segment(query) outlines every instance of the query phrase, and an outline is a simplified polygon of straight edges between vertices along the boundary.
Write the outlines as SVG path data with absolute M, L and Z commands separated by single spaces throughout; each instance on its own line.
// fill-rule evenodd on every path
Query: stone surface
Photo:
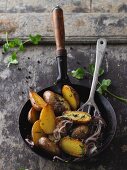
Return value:
M 28 12 L 42 13 L 51 12 L 53 8 L 57 5 L 60 5 L 66 13 L 77 13 L 81 12 L 85 13 L 90 12 L 90 0 L 84 0 L 86 1 L 80 0 L 65 0 L 67 1 L 61 0 L 40 0 L 42 1 L 36 0 L 37 1 L 33 0 L 29 1 L 30 0 L 12 0 L 14 1 L 8 0 L 7 3 L 7 5 L 6 12 L 11 13 L 19 12 L 22 13 L 30 13 Z
M 97 14 L 91 13 L 90 15 L 88 14 L 78 13 L 80 14 L 66 14 L 64 15 L 65 21 L 66 43 L 67 42 L 71 41 L 72 43 L 76 41 L 83 42 L 88 42 L 93 41 L 95 42 L 98 37 L 106 37 L 109 41 L 113 41 L 113 39 L 116 43 L 123 39 L 127 42 L 127 15 L 125 14 L 120 13 L 112 14 Z M 2 15 L 1 13 L 0 24 L 0 28 L 1 38 L 5 38 L 5 31 L 11 32 L 10 33 L 10 37 L 15 37 L 15 36 L 24 38 L 29 36 L 29 34 L 33 34 L 38 33 L 42 35 L 43 39 L 43 41 L 53 42 L 54 40 L 54 35 L 52 26 L 51 15 L 47 14 L 36 14 L 32 13 L 26 14 L 28 13 L 22 14 L 17 13 L 15 14 L 11 14 L 3 13 Z
M 93 0 L 92 3 L 91 8 L 91 12 L 102 13 L 120 13 L 118 12 L 122 13 L 126 13 L 127 11 L 127 1 L 125 0 L 116 0 L 118 1 L 114 0 L 105 0 L 107 1 L 99 0 L 97 1 Z
M 122 103 L 108 95 L 107 97 L 113 106 L 116 112 L 118 123 L 116 135 L 112 143 L 97 159 L 90 162 L 86 162 L 83 164 L 71 164 L 55 163 L 44 159 L 38 156 L 31 151 L 24 143 L 20 135 L 18 127 L 18 121 L 21 109 L 28 98 L 28 91 L 30 87 L 31 87 L 38 91 L 46 87 L 51 85 L 55 81 L 57 76 L 57 72 L 55 56 L 55 46 L 42 45 L 37 47 L 28 47 L 25 53 L 19 56 L 19 64 L 10 66 L 10 68 L 7 68 L 7 56 L 0 55 L 0 107 L 0 149 L 1 153 L 0 158 L 0 170 L 20 170 L 21 167 L 31 170 L 66 170 L 87 170 L 126 170 L 127 164 L 126 160 L 127 152 L 126 146 L 127 140 L 127 105 Z M 108 46 L 105 57 L 103 62 L 103 66 L 105 69 L 105 73 L 104 78 L 110 78 L 112 81 L 112 85 L 110 89 L 113 93 L 118 94 L 127 98 L 127 85 L 126 87 L 127 79 L 126 73 L 127 71 L 127 59 L 126 55 L 127 51 L 127 45 L 118 45 L 116 46 Z M 67 47 L 68 51 L 68 72 L 79 67 L 87 67 L 89 63 L 94 63 L 95 59 L 95 46 L 74 45 Z M 90 78 L 85 79 L 80 81 L 70 77 L 71 82 L 83 85 L 90 86 L 91 82 Z

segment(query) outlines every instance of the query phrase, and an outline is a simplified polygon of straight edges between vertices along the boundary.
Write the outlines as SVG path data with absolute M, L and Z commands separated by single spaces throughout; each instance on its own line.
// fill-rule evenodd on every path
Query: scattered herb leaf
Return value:
M 8 37 L 8 33 L 6 31 L 6 40 L 5 44 L 3 44 L 2 52 L 5 53 L 10 52 L 11 54 L 8 60 L 8 66 L 9 68 L 10 64 L 18 64 L 17 55 L 18 53 L 24 51 L 25 49 L 24 44 L 28 43 L 26 42 L 31 42 L 36 45 L 39 44 L 40 40 L 41 42 L 41 35 L 38 34 L 34 35 L 30 35 L 28 39 L 24 42 L 21 42 L 23 41 L 19 38 L 15 38 L 9 41 Z
M 88 68 L 88 72 L 92 75 L 94 74 L 95 66 L 95 64 L 89 64 Z M 104 73 L 104 69 L 100 68 L 99 71 L 99 76 L 102 76 Z
M 79 80 L 84 78 L 85 72 L 86 71 L 82 68 L 77 68 L 77 69 L 72 71 L 71 74 L 73 77 L 79 79 Z
M 99 86 L 97 90 L 100 94 L 104 94 L 108 88 L 111 84 L 111 80 L 109 79 L 103 79 L 101 83 L 99 83 Z
M 10 48 L 8 43 L 5 43 L 3 46 L 2 52 L 4 53 L 8 52 Z
M 8 66 L 9 68 L 10 64 L 18 64 L 17 56 L 16 52 L 15 53 L 14 51 L 8 59 Z
M 40 40 L 41 42 L 41 35 L 37 34 L 38 35 L 29 35 L 30 41 L 34 44 L 36 45 L 39 44 Z

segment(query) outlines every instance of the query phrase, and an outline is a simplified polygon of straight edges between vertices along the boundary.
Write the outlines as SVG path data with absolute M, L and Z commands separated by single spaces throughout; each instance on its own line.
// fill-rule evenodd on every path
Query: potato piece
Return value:
M 47 103 L 44 101 L 42 97 L 41 97 L 35 92 L 31 90 L 29 91 L 29 95 L 31 103 L 35 110 L 40 111 L 41 111 L 44 106 L 46 106 Z
M 63 112 L 67 110 L 71 110 L 70 107 L 70 106 L 66 100 L 61 96 L 51 91 L 45 91 L 43 95 L 44 100 L 52 106 L 56 115 L 59 116 L 57 115 L 62 115 Z
M 55 122 L 55 115 L 52 107 L 48 104 L 42 109 L 40 116 L 40 125 L 43 130 L 46 134 L 52 134 L 54 129 L 55 129 L 55 125 L 56 127 Z
M 86 112 L 76 111 L 65 111 L 63 116 L 68 119 L 71 120 L 76 123 L 81 123 L 85 124 L 91 120 L 91 115 L 90 114 Z
M 71 136 L 71 137 L 79 139 L 85 139 L 87 135 L 89 130 L 88 126 L 82 125 L 79 126 L 73 129 Z
M 66 153 L 72 156 L 79 157 L 83 157 L 84 154 L 85 156 L 86 150 L 86 146 L 80 141 L 76 139 L 71 138 L 68 136 L 66 137 L 65 137 L 61 139 L 59 144 L 61 149 Z
M 33 124 L 39 119 L 40 113 L 32 107 L 29 112 L 28 115 L 28 121 Z
M 78 110 L 76 109 L 80 106 L 79 105 L 80 102 L 78 93 L 74 90 L 76 89 L 74 89 L 70 86 L 68 85 L 64 85 L 62 89 L 62 93 L 64 98 L 67 100 L 70 105 L 73 111 L 74 110 Z
M 46 136 L 46 135 L 43 131 L 40 126 L 40 121 L 38 120 L 33 124 L 31 132 L 32 139 L 35 145 L 38 145 L 38 142 L 41 137 Z
M 39 147 L 44 150 L 51 154 L 52 155 L 60 155 L 60 150 L 58 146 L 52 141 L 51 141 L 47 138 L 45 137 L 43 137 L 39 139 Z

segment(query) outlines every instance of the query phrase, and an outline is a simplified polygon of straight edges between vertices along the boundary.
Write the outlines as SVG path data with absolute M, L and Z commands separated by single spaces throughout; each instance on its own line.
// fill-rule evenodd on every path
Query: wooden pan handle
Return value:
M 61 56 L 66 55 L 65 44 L 65 35 L 64 26 L 63 11 L 59 6 L 56 6 L 53 10 L 52 16 L 53 18 L 53 26 L 55 35 L 56 47 L 56 52 L 57 56 Z

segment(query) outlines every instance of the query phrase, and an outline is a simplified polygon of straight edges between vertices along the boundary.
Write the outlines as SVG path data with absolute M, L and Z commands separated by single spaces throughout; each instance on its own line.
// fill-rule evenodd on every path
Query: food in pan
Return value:
M 51 107 L 48 103 L 42 110 L 40 116 L 40 126 L 45 133 L 48 134 L 52 134 L 55 128 L 55 116 L 52 106 Z
M 39 118 L 40 114 L 40 112 L 38 112 L 38 111 L 33 108 L 35 107 L 32 107 L 29 112 L 28 115 L 28 121 L 32 124 L 36 122 Z
M 40 120 L 37 120 L 33 125 L 32 127 L 31 134 L 32 139 L 35 145 L 38 145 L 38 142 L 41 137 L 46 136 L 46 135 L 40 126 Z
M 67 100 L 70 105 L 72 109 L 73 110 L 77 110 L 79 106 L 80 102 L 79 96 L 77 92 L 76 93 L 75 89 L 68 85 L 64 85 L 62 88 L 62 93 L 63 97 Z
M 35 110 L 40 111 L 41 111 L 44 106 L 46 106 L 47 103 L 44 101 L 42 97 L 41 97 L 35 92 L 31 90 L 29 91 L 29 95 L 31 103 Z
M 84 144 L 80 141 L 78 140 L 67 136 L 67 137 L 62 138 L 59 143 L 61 149 L 66 153 L 73 156 L 78 157 L 83 157 L 86 153 L 86 148 L 85 144 Z
M 66 161 L 70 159 L 73 160 L 77 159 L 84 158 L 91 155 L 97 151 L 97 145 L 98 139 L 102 134 L 101 132 L 102 128 L 102 124 L 104 124 L 103 119 L 99 117 L 93 116 L 86 112 L 81 111 L 77 111 L 80 105 L 79 101 L 79 97 L 76 91 L 70 86 L 64 85 L 62 89 L 62 95 L 60 95 L 48 90 L 43 93 L 43 97 L 39 96 L 36 92 L 32 91 L 31 90 L 29 94 L 32 107 L 28 114 L 28 121 L 33 124 L 31 131 L 31 135 L 34 145 L 39 148 L 43 151 L 53 156 L 54 159 L 58 159 Z
M 89 129 L 87 125 L 80 125 L 76 127 L 75 127 L 72 132 L 71 137 L 74 138 L 81 139 L 85 139 L 87 136 L 89 132 Z
M 41 137 L 38 142 L 39 143 L 39 147 L 43 150 L 47 152 L 52 155 L 60 155 L 60 150 L 58 146 L 56 145 L 58 144 L 56 144 L 52 141 L 46 137 Z
M 54 111 L 56 115 L 62 115 L 60 114 L 67 110 L 71 110 L 70 107 L 70 106 L 66 100 L 61 96 L 60 95 L 48 90 L 49 91 L 45 91 L 43 95 L 44 100 L 53 107 Z
M 91 120 L 91 115 L 90 114 L 86 112 L 76 111 L 65 111 L 63 117 L 67 118 L 67 119 L 71 120 L 75 123 L 81 123 L 85 124 Z

